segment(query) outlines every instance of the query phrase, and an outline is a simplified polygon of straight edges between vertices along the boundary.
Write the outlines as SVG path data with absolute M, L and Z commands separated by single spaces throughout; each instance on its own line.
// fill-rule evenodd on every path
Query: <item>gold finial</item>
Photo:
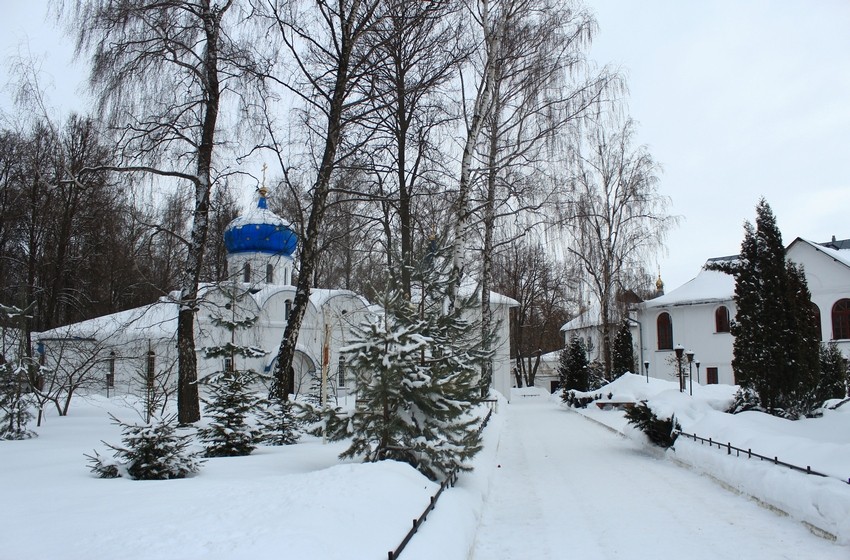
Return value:
M 268 194 L 268 190 L 265 184 L 266 178 L 267 165 L 264 163 L 262 167 L 262 178 L 261 185 L 258 190 L 261 197 L 265 198 Z
M 658 291 L 659 291 L 663 290 L 664 284 L 661 278 L 660 269 L 660 264 L 658 267 L 658 276 L 656 282 L 656 287 Z

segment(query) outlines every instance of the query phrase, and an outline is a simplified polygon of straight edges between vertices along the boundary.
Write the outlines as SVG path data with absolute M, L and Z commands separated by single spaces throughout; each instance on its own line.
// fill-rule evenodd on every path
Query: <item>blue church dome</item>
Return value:
M 257 252 L 278 255 L 292 256 L 296 248 L 298 239 L 290 224 L 267 208 L 266 191 L 262 187 L 256 208 L 235 219 L 225 228 L 224 235 L 225 246 L 229 254 L 240 253 Z

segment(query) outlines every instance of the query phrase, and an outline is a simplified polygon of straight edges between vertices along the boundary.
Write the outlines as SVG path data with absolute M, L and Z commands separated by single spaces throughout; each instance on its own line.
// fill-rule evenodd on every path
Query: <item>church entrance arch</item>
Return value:
M 287 393 L 291 395 L 301 395 L 309 392 L 312 381 L 318 374 L 318 363 L 307 354 L 300 350 L 296 350 L 293 358 L 292 369 L 292 374 L 289 379 Z M 275 373 L 277 366 L 277 357 L 266 370 Z

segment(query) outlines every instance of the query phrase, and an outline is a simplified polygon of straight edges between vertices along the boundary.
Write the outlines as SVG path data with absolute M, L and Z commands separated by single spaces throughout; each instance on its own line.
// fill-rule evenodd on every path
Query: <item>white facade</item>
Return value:
M 734 320 L 736 309 L 733 299 L 735 285 L 733 277 L 720 272 L 702 270 L 695 278 L 668 294 L 639 304 L 636 310 L 636 318 L 640 325 L 640 362 L 649 362 L 649 376 L 675 380 L 676 370 L 675 347 L 680 345 L 686 350 L 694 351 L 694 363 L 690 369 L 694 377 L 694 382 L 734 384 L 735 380 L 732 369 L 733 339 L 723 318 L 727 312 L 729 321 Z M 797 238 L 787 247 L 786 254 L 788 259 L 803 266 L 812 301 L 819 309 L 823 342 L 834 341 L 845 356 L 850 356 L 850 334 L 847 328 L 847 319 L 842 310 L 850 306 L 850 250 L 840 250 Z M 672 333 L 665 333 L 668 318 L 672 327 Z M 688 362 L 684 359 L 684 371 L 689 372 Z
M 240 370 L 253 369 L 268 383 L 274 374 L 276 357 L 296 294 L 296 288 L 290 284 L 292 276 L 294 237 L 288 225 L 265 208 L 265 192 L 261 192 L 258 207 L 233 221 L 225 234 L 228 251 L 228 272 L 233 281 L 202 286 L 199 291 L 199 307 L 195 319 L 195 336 L 199 380 L 230 367 Z M 176 332 L 179 307 L 173 294 L 150 305 L 35 334 L 34 339 L 42 347 L 45 361 L 57 370 L 71 370 L 94 379 L 88 390 L 144 395 L 151 377 L 164 387 L 176 385 L 177 372 Z M 378 313 L 365 298 L 347 290 L 312 289 L 296 346 L 292 392 L 296 394 L 315 393 L 324 378 L 329 399 L 345 397 L 356 389 L 353 373 L 347 372 L 340 350 L 352 342 L 351 327 L 364 322 L 369 314 Z M 493 321 L 498 330 L 494 343 L 492 388 L 510 397 L 509 319 L 508 310 L 518 302 L 497 294 L 491 294 Z M 241 346 L 251 346 L 267 353 L 261 357 L 246 358 L 236 357 L 234 365 L 223 357 L 205 358 L 205 349 L 229 343 Z M 216 321 L 242 321 L 257 318 L 248 328 L 229 330 Z

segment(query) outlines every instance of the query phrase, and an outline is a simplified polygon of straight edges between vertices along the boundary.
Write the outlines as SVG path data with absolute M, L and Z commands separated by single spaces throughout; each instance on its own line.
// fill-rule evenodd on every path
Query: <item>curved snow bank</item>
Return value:
M 603 403 L 612 394 L 612 400 L 645 400 L 659 418 L 675 415 L 684 431 L 770 457 L 829 475 L 834 479 L 808 475 L 763 461 L 730 455 L 723 450 L 680 437 L 670 452 L 670 456 L 769 506 L 780 510 L 844 544 L 850 543 L 850 485 L 843 481 L 850 481 L 850 409 L 825 410 L 823 417 L 791 421 L 757 412 L 749 412 L 733 415 L 724 413 L 738 387 L 725 385 L 693 386 L 693 395 L 679 392 L 678 383 L 644 378 L 629 373 L 595 392 Z M 627 423 L 621 411 L 599 411 L 595 406 L 589 406 L 582 414 L 617 430 L 629 437 L 646 440 Z
M 486 498 L 490 492 L 491 482 L 497 466 L 495 460 L 505 422 L 504 414 L 497 414 L 502 407 L 511 406 L 503 397 L 499 396 L 495 411 L 483 433 L 483 449 L 472 461 L 474 469 L 472 473 L 460 473 L 457 485 L 445 491 L 441 496 L 435 509 L 405 549 L 402 556 L 406 560 L 467 560 L 472 548 Z

